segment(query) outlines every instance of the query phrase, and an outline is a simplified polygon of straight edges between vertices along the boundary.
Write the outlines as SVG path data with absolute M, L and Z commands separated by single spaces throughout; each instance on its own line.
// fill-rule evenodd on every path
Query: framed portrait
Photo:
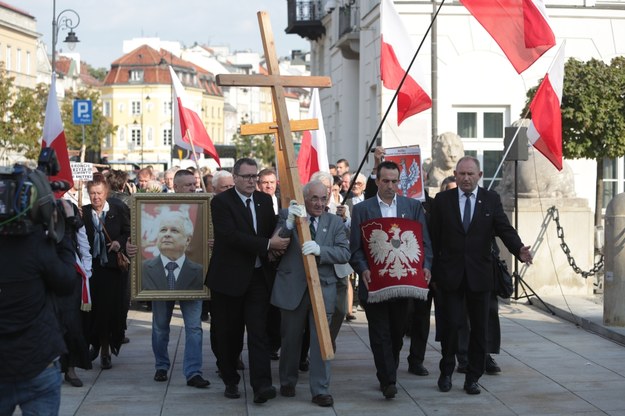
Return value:
M 213 238 L 212 223 L 210 216 L 210 200 L 213 194 L 199 193 L 180 194 L 172 193 L 135 193 L 132 198 L 131 209 L 131 241 L 138 246 L 138 254 L 132 259 L 131 272 L 131 292 L 133 300 L 178 300 L 209 299 L 209 291 L 204 284 L 210 258 L 210 251 L 208 247 L 208 240 Z

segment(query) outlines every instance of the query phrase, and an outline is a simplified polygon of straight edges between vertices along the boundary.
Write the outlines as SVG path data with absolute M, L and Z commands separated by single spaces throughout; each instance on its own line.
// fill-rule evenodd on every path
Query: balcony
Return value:
M 359 44 L 360 40 L 359 19 L 359 7 L 351 5 L 353 6 L 340 7 L 338 15 L 339 18 L 337 42 L 335 46 L 339 48 L 343 57 L 351 60 L 359 58 Z
M 296 0 L 287 0 L 288 12 L 288 25 L 284 32 L 291 34 L 296 34 L 303 38 L 313 41 L 317 40 L 325 34 L 325 28 L 320 20 L 325 14 L 320 0 L 312 0 L 308 1 Z

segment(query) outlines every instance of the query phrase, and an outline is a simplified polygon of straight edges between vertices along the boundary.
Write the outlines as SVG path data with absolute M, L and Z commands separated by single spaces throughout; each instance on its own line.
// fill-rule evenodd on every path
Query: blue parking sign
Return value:
M 92 114 L 92 100 L 74 100 L 73 105 L 73 123 L 76 125 L 91 125 L 93 121 Z

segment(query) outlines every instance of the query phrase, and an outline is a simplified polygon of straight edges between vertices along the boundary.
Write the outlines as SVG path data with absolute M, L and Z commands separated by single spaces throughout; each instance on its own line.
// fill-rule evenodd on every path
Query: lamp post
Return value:
M 56 51 L 56 46 L 58 41 L 58 37 L 60 29 L 66 29 L 69 31 L 64 41 L 68 46 L 70 50 L 74 49 L 76 43 L 80 42 L 73 30 L 80 24 L 80 17 L 78 13 L 72 9 L 66 9 L 62 11 L 56 16 L 56 0 L 53 0 L 53 10 L 52 33 L 52 72 L 55 73 Z

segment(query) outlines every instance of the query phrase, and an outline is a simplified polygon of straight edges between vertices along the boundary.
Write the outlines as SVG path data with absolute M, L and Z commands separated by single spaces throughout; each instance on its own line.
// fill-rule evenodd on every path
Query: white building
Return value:
M 486 178 L 492 175 L 503 154 L 503 129 L 519 118 L 526 99 L 526 91 L 537 84 L 547 71 L 557 51 L 557 46 L 551 49 L 531 67 L 519 75 L 490 36 L 458 0 L 447 0 L 436 19 L 434 43 L 432 33 L 426 36 L 417 60 L 426 74 L 432 74 L 431 85 L 436 94 L 433 108 L 410 118 L 397 127 L 395 109 L 391 111 L 381 133 L 381 144 L 386 147 L 419 145 L 426 157 L 431 155 L 431 138 L 446 131 L 456 132 L 462 136 L 466 152 L 477 156 L 482 162 Z M 330 161 L 346 156 L 352 164 L 357 164 L 363 156 L 394 93 L 382 87 L 379 74 L 380 36 L 379 0 L 332 0 L 307 2 L 294 0 L 289 2 L 289 32 L 311 38 L 311 71 L 313 75 L 324 75 L 332 77 L 333 87 L 320 91 Z M 566 59 L 573 57 L 583 61 L 596 57 L 609 63 L 612 58 L 625 53 L 625 0 L 546 0 L 547 10 L 558 44 L 566 40 Z M 431 1 L 397 1 L 395 6 L 415 46 L 420 43 L 439 4 Z M 596 167 L 594 161 L 569 161 L 575 173 L 577 195 L 588 199 L 594 208 Z M 608 171 L 614 172 L 605 200 L 625 190 L 625 162 L 621 159 L 610 162 Z M 296 12 L 299 20 L 308 13 L 320 27 L 300 27 L 292 19 Z

